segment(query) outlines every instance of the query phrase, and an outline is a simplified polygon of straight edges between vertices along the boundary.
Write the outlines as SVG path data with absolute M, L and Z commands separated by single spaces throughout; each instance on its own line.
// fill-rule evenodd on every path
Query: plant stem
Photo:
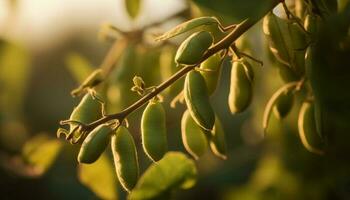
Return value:
M 151 92 L 141 98 L 133 104 L 128 107 L 122 111 L 118 113 L 107 115 L 89 124 L 84 127 L 88 131 L 93 129 L 99 125 L 107 122 L 111 120 L 116 120 L 123 121 L 128 115 L 142 106 L 150 100 L 179 79 L 192 70 L 202 62 L 208 58 L 212 55 L 224 49 L 228 49 L 231 45 L 233 43 L 244 33 L 252 27 L 258 20 L 254 20 L 246 19 L 236 26 L 228 35 L 208 49 L 208 50 L 203 56 L 201 60 L 196 64 L 192 65 L 188 65 L 184 67 L 177 72 L 167 80 L 162 83 L 158 86 Z M 271 10 L 280 2 L 276 1 L 275 5 L 271 6 Z

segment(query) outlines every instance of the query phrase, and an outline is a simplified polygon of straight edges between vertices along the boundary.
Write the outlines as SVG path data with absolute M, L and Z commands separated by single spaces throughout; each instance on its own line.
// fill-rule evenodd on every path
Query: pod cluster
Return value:
M 117 176 L 119 181 L 123 188 L 127 191 L 131 191 L 136 184 L 138 179 L 139 173 L 139 167 L 137 154 L 136 147 L 133 137 L 129 132 L 127 128 L 123 126 L 118 127 L 115 131 L 110 124 L 102 124 L 93 129 L 84 140 L 79 152 L 78 157 L 78 162 L 84 164 L 90 164 L 95 162 L 100 157 L 107 147 L 111 140 L 111 147 Z
M 304 4 L 301 4 L 295 12 L 296 14 L 295 18 L 289 19 L 282 18 L 277 16 L 271 12 L 265 16 L 263 23 L 263 31 L 268 41 L 269 48 L 276 61 L 277 66 L 281 77 L 285 84 L 272 95 L 265 108 L 263 123 L 265 131 L 268 129 L 269 120 L 272 112 L 279 119 L 285 118 L 290 112 L 296 103 L 295 99 L 298 95 L 303 101 L 299 110 L 298 119 L 298 128 L 299 136 L 304 147 L 309 151 L 316 154 L 323 154 L 326 137 L 323 133 L 322 126 L 323 116 L 319 101 L 315 98 L 313 89 L 309 84 L 314 80 L 318 79 L 316 70 L 320 66 L 315 66 L 314 45 L 317 41 L 322 25 L 324 19 L 332 12 L 332 8 L 336 7 L 336 0 L 330 4 L 326 4 L 315 1 L 310 6 L 325 9 L 316 14 L 312 10 L 303 8 Z
M 179 100 L 186 104 L 187 110 L 183 113 L 181 121 L 181 130 L 182 142 L 186 150 L 193 158 L 198 159 L 210 149 L 213 154 L 223 159 L 227 159 L 227 150 L 226 137 L 223 126 L 210 101 L 210 97 L 215 93 L 220 81 L 221 69 L 226 55 L 232 55 L 229 92 L 227 103 L 228 107 L 232 114 L 236 114 L 246 111 L 252 101 L 254 89 L 254 69 L 247 59 L 248 56 L 240 53 L 229 45 L 225 45 L 224 49 L 217 51 L 214 41 L 218 41 L 217 36 L 204 28 L 199 31 L 195 31 L 198 27 L 215 26 L 221 30 L 222 26 L 215 17 L 202 17 L 184 23 L 157 38 L 159 42 L 186 32 L 193 31 L 191 35 L 181 43 L 177 50 L 169 48 L 155 59 L 158 64 L 169 66 L 168 70 L 160 69 L 158 75 L 162 78 L 171 76 L 175 70 L 175 65 L 187 67 L 190 71 L 185 76 L 184 84 L 171 89 L 177 92 L 182 90 L 178 96 Z M 279 73 L 285 84 L 272 95 L 265 108 L 263 126 L 266 132 L 272 112 L 280 121 L 289 115 L 295 103 L 296 94 L 302 93 L 303 102 L 299 111 L 298 122 L 298 129 L 301 142 L 308 151 L 318 154 L 324 154 L 323 148 L 325 137 L 322 131 L 322 110 L 313 95 L 313 91 L 308 86 L 307 78 L 311 79 L 317 77 L 314 64 L 315 58 L 312 43 L 316 41 L 322 22 L 320 16 L 312 13 L 304 8 L 304 13 L 297 13 L 298 20 L 285 19 L 277 16 L 271 12 L 265 16 L 263 23 L 263 31 L 268 41 L 269 49 L 278 66 Z M 91 130 L 83 128 L 89 127 L 105 117 L 100 100 L 89 92 L 83 98 L 71 114 L 69 121 L 69 131 L 64 130 L 67 139 L 72 143 L 82 143 L 78 156 L 78 163 L 89 164 L 95 162 L 105 150 L 110 142 L 117 176 L 122 187 L 129 192 L 134 188 L 137 183 L 139 175 L 139 167 L 137 149 L 133 136 L 122 122 L 111 121 L 98 125 Z M 135 75 L 134 71 L 143 72 L 135 66 L 145 61 L 135 60 L 140 50 L 135 43 L 127 45 L 120 59 L 118 70 L 111 72 L 110 87 L 101 86 L 100 90 L 105 92 L 110 104 L 118 105 L 111 108 L 119 111 L 134 101 L 132 97 L 121 98 L 125 92 L 135 91 L 142 96 L 160 88 L 146 86 L 142 78 Z M 161 160 L 168 150 L 166 119 L 166 113 L 160 98 L 154 96 L 148 103 L 142 114 L 141 125 L 141 135 L 142 147 L 145 154 L 153 163 Z M 72 94 L 76 96 L 83 94 L 98 86 L 106 77 L 107 72 L 100 69 L 94 71 Z M 152 78 L 157 75 L 158 70 L 151 70 L 147 73 L 152 73 Z M 134 86 L 130 85 L 133 76 Z M 108 61 L 115 59 L 111 56 Z

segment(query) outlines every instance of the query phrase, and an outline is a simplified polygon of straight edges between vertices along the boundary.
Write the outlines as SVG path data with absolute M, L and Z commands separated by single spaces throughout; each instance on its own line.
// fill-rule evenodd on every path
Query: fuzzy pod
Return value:
M 291 44 L 290 37 L 284 37 L 288 35 L 289 35 L 288 26 L 287 22 L 284 20 L 276 16 L 272 13 L 268 13 L 264 18 L 263 23 L 263 31 L 269 42 L 269 46 L 271 51 L 275 56 L 277 60 L 284 64 L 289 66 L 290 65 L 289 61 L 291 60 L 291 48 L 289 48 L 290 44 Z
M 151 100 L 148 104 L 143 113 L 141 121 L 141 129 L 143 149 L 146 154 L 151 160 L 155 162 L 159 160 L 163 157 L 167 150 L 167 146 L 166 123 L 166 117 L 164 109 L 161 103 L 156 101 Z
M 324 153 L 322 149 L 322 140 L 317 132 L 314 113 L 314 105 L 310 102 L 303 102 L 303 103 L 300 110 L 298 120 L 298 129 L 300 138 L 302 143 L 307 150 L 313 153 L 322 155 Z
M 249 65 L 248 65 L 244 62 L 242 60 L 238 60 L 240 61 L 237 61 L 232 64 L 231 75 L 230 90 L 228 98 L 228 102 L 231 113 L 238 113 L 242 112 L 250 105 L 252 98 L 253 92 L 252 83 L 253 75 L 252 70 Z
M 113 130 L 112 129 L 109 125 L 105 124 L 101 124 L 91 131 L 88 135 L 84 140 L 79 152 L 78 157 L 78 161 L 79 163 L 83 163 L 90 164 L 96 161 L 104 151 L 109 143 L 110 139 L 110 135 Z
M 226 136 L 221 123 L 218 117 L 216 115 L 215 125 L 213 129 L 210 133 L 210 146 L 211 150 L 214 154 L 215 155 L 222 159 L 227 159 L 227 151 Z
M 182 43 L 179 47 L 176 53 L 175 58 L 175 62 L 179 64 L 188 65 L 192 65 L 196 64 L 200 61 L 204 54 L 213 43 L 213 39 L 212 35 L 208 32 L 204 31 L 194 33 L 185 40 Z
M 315 82 L 319 81 L 319 74 L 318 65 L 316 65 L 316 60 L 318 59 L 315 54 L 315 47 L 314 45 L 310 45 L 307 49 L 306 51 L 305 58 L 306 74 L 309 80 L 311 80 L 310 83 L 313 89 L 313 93 L 314 95 L 318 95 L 318 91 L 321 91 L 321 88 L 319 84 L 315 84 Z M 322 108 L 320 99 L 316 98 L 315 97 L 314 104 L 314 108 L 315 112 L 314 113 L 317 132 L 320 136 L 320 137 L 325 139 L 324 129 L 325 123 L 326 125 L 325 120 L 324 112 Z
M 306 35 L 300 26 L 296 23 L 291 23 L 287 20 L 281 18 L 277 16 L 272 13 L 265 16 L 263 23 L 263 31 L 269 43 L 269 47 L 271 51 L 277 59 L 281 63 L 288 66 L 298 75 L 302 75 L 304 72 L 304 59 L 305 48 L 307 44 Z
M 88 93 L 84 95 L 79 104 L 73 110 L 70 116 L 70 120 L 77 121 L 81 123 L 87 124 L 99 119 L 102 115 L 102 113 L 101 104 L 96 100 Z M 79 125 L 71 123 L 73 124 L 70 124 L 70 131 L 71 131 L 77 127 Z M 79 135 L 78 131 L 75 131 L 74 135 Z
M 139 166 L 136 147 L 133 137 L 125 126 L 120 126 L 112 137 L 111 144 L 114 161 L 115 166 L 118 179 L 120 183 L 125 190 L 129 192 L 133 189 L 137 182 L 139 175 Z
M 203 155 L 206 151 L 208 147 L 208 143 L 207 138 L 205 134 L 201 128 L 196 123 L 192 118 L 188 110 L 186 110 L 183 115 L 182 118 L 181 123 L 182 141 L 185 148 L 188 153 L 193 156 L 196 160 Z
M 222 60 L 220 53 L 217 53 L 211 56 L 203 62 L 201 63 L 200 68 L 203 71 L 200 71 L 200 72 L 204 78 L 206 83 L 209 95 L 212 95 L 216 89 L 218 84 L 221 70 Z
M 201 74 L 197 71 L 193 70 L 187 74 L 185 81 L 184 88 L 184 95 L 187 107 L 191 115 L 194 120 L 199 126 L 205 130 L 209 131 L 213 128 L 215 121 L 215 114 L 212 107 L 210 103 L 209 97 L 205 80 Z

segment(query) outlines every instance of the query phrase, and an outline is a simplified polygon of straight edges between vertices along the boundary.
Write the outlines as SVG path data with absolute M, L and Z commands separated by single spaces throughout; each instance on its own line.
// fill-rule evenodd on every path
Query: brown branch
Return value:
M 92 130 L 99 125 L 107 122 L 113 120 L 119 120 L 121 124 L 121 122 L 131 113 L 141 107 L 154 97 L 158 95 L 158 94 L 178 80 L 186 74 L 192 70 L 202 62 L 214 54 L 218 52 L 223 49 L 227 49 L 243 34 L 248 30 L 255 24 L 257 23 L 259 19 L 252 20 L 250 19 L 246 19 L 236 26 L 228 35 L 208 49 L 201 59 L 197 64 L 192 65 L 188 65 L 184 67 L 177 72 L 167 80 L 162 83 L 158 86 L 151 92 L 144 96 L 134 103 L 122 111 L 118 113 L 107 115 L 89 124 L 82 127 L 86 132 Z M 274 4 L 275 5 L 271 5 L 271 10 L 280 2 L 277 0 Z
M 118 113 L 107 115 L 101 118 L 100 119 L 89 124 L 84 128 L 87 130 L 91 130 L 99 125 L 107 122 L 111 120 L 116 120 L 123 121 L 128 115 L 142 106 L 165 89 L 171 85 L 176 81 L 182 77 L 212 55 L 223 49 L 229 48 L 232 43 L 237 39 L 252 26 L 256 23 L 249 20 L 246 20 L 241 23 L 224 38 L 210 48 L 208 50 L 203 56 L 201 60 L 197 64 L 185 66 L 167 80 L 158 86 L 151 92 L 141 98 L 133 104 L 122 111 Z

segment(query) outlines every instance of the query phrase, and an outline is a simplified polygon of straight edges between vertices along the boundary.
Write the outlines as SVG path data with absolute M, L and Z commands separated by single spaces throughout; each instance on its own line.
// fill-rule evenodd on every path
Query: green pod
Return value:
M 111 145 L 116 169 L 117 176 L 120 183 L 125 190 L 129 192 L 133 189 L 137 182 L 139 175 L 139 167 L 136 148 L 135 143 L 133 137 L 128 130 L 128 129 L 123 126 L 120 126 L 112 137 Z
M 187 107 L 192 117 L 197 124 L 202 128 L 209 131 L 213 128 L 215 121 L 215 115 L 212 106 L 211 106 L 207 89 L 205 80 L 201 74 L 197 71 L 192 71 L 187 74 L 185 81 L 184 88 L 184 95 Z
M 96 100 L 89 94 L 85 94 L 85 95 L 80 102 L 77 107 L 76 106 L 70 116 L 70 120 L 78 121 L 84 123 L 89 123 L 98 119 L 102 116 L 101 109 L 101 104 Z
M 315 41 L 317 34 L 318 33 L 322 22 L 321 23 L 321 18 L 317 15 L 308 14 L 305 18 L 304 22 L 304 26 L 305 30 L 309 33 L 311 37 L 311 41 Z
M 311 87 L 312 85 L 314 96 L 316 92 L 321 90 L 321 87 L 317 84 L 313 83 L 319 81 L 318 68 L 315 64 L 317 57 L 314 55 L 315 51 L 315 45 L 311 45 L 306 49 L 305 60 L 306 74 L 309 80 L 313 80 L 314 82 L 310 81 Z M 322 111 L 321 103 L 319 99 L 315 98 L 314 105 L 315 103 L 314 107 L 315 113 L 314 112 L 317 132 L 320 136 L 321 138 L 325 138 L 324 131 L 324 127 L 323 129 L 324 123 L 323 124 L 324 119 L 323 110 Z
M 176 53 L 175 58 L 175 62 L 179 64 L 188 65 L 192 65 L 196 64 L 200 61 L 204 54 L 213 43 L 213 39 L 212 35 L 208 32 L 204 31 L 194 33 L 185 40 L 182 43 L 179 47 Z
M 307 150 L 313 153 L 319 154 L 321 155 L 324 153 L 322 149 L 322 141 L 317 132 L 315 121 L 314 110 L 314 105 L 310 102 L 304 102 L 302 105 L 299 113 L 298 124 L 299 135 L 302 143 Z
M 74 108 L 70 116 L 70 120 L 77 121 L 82 123 L 87 124 L 99 119 L 102 115 L 101 104 L 96 100 L 89 94 L 88 93 L 84 95 L 84 96 L 80 102 L 77 107 Z M 70 127 L 70 131 L 72 131 L 75 127 L 76 129 L 77 124 L 71 124 Z M 74 135 L 78 134 L 78 132 L 77 131 Z
M 247 65 L 241 60 L 238 61 L 233 63 L 231 71 L 231 79 L 229 96 L 228 98 L 228 102 L 231 113 L 239 113 L 245 110 L 250 104 L 251 103 L 253 90 L 252 85 L 252 75 L 248 72 L 252 70 L 246 67 L 251 65 Z
M 148 157 L 155 162 L 159 160 L 163 157 L 167 150 L 167 146 L 166 123 L 166 118 L 164 109 L 161 103 L 154 101 L 150 101 L 144 111 L 142 116 L 141 123 L 141 129 L 143 149 Z
M 196 159 L 199 159 L 206 151 L 208 147 L 208 142 L 205 134 L 203 131 L 196 123 L 192 118 L 188 110 L 183 114 L 182 118 L 181 123 L 182 141 L 187 152 L 191 155 Z
M 88 135 L 84 140 L 79 152 L 78 157 L 78 162 L 80 163 L 84 163 L 89 164 L 95 162 L 104 151 L 106 148 L 110 140 L 110 135 L 113 130 L 112 129 L 109 125 L 105 124 L 101 124 L 91 131 Z
M 290 57 L 291 53 L 291 49 L 289 48 L 288 47 L 291 42 L 289 37 L 285 37 L 283 36 L 289 35 L 288 28 L 288 23 L 284 20 L 276 16 L 271 12 L 272 13 L 270 13 L 264 17 L 263 24 L 263 31 L 269 42 L 269 46 L 272 53 L 274 54 L 278 61 L 284 64 L 290 66 L 289 62 L 291 59 Z
M 296 23 L 289 23 L 288 25 L 290 36 L 292 43 L 291 47 L 293 51 L 291 55 L 291 59 L 293 60 L 290 61 L 292 68 L 295 72 L 295 73 L 299 75 L 303 75 L 305 72 L 305 58 L 304 60 L 305 54 L 305 49 L 307 45 L 306 35 L 303 29 Z
M 303 74 L 304 70 L 304 50 L 307 44 L 305 34 L 299 25 L 295 23 L 291 23 L 287 20 L 278 17 L 271 12 L 271 13 L 265 16 L 263 23 L 263 31 L 269 42 L 269 46 L 271 51 L 277 59 L 281 63 L 290 67 L 298 75 Z
M 215 125 L 209 136 L 210 140 L 210 147 L 213 153 L 220 158 L 225 159 L 227 158 L 227 148 L 225 132 L 224 131 L 221 123 L 218 117 L 216 117 L 215 121 Z
M 287 91 L 283 93 L 278 97 L 278 98 L 275 103 L 274 108 L 273 106 L 273 111 L 275 115 L 278 119 L 282 119 L 287 116 L 287 115 L 290 111 L 293 105 L 294 100 L 294 96 L 292 92 L 291 91 Z
M 203 71 L 200 71 L 200 72 L 204 78 L 206 83 L 209 95 L 212 95 L 217 87 L 221 70 L 222 59 L 220 53 L 217 53 L 211 56 L 203 62 L 201 63 L 200 68 Z

